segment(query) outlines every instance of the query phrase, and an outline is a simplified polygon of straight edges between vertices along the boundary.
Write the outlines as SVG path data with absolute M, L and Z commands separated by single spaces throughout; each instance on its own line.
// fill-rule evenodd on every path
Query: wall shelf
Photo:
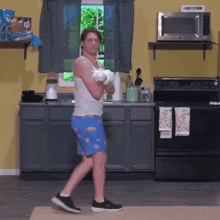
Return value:
M 0 41 L 0 49 L 6 49 L 4 48 L 11 49 L 24 49 L 24 58 L 26 61 L 27 53 L 27 48 L 30 44 L 31 41 L 29 40 L 24 40 L 20 41 Z
M 212 48 L 212 43 L 211 41 L 189 42 L 170 41 L 159 41 L 157 42 L 148 42 L 148 46 L 150 50 L 153 50 L 153 55 L 154 61 L 156 58 L 156 49 L 165 50 L 203 50 L 203 60 L 205 60 L 205 51 L 207 50 L 211 50 Z

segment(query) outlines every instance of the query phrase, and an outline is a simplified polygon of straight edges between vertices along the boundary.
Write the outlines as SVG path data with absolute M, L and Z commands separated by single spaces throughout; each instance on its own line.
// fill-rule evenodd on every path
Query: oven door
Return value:
M 159 119 L 159 107 L 156 105 L 155 112 L 155 172 L 154 179 L 162 181 L 170 180 L 199 181 L 220 181 L 220 110 L 218 106 L 190 106 L 190 127 L 188 136 L 175 136 L 175 122 L 174 105 L 172 112 L 173 125 L 172 130 L 172 138 L 166 139 L 160 137 L 160 131 L 158 131 Z
M 156 155 L 187 155 L 192 155 L 194 154 L 199 155 L 203 155 L 216 154 L 220 153 L 220 107 L 216 106 L 192 106 L 177 106 L 173 105 L 168 107 L 172 107 L 172 138 L 162 138 L 159 129 L 159 107 L 161 106 L 156 106 L 155 111 L 155 151 Z M 187 136 L 176 136 L 175 133 L 176 120 L 175 119 L 175 107 L 190 107 L 190 112 L 189 135 Z

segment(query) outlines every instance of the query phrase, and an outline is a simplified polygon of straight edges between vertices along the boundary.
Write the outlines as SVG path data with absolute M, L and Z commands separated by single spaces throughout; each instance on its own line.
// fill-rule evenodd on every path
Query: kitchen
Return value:
M 206 60 L 202 59 L 202 50 L 165 50 L 157 51 L 157 58 L 153 61 L 152 50 L 148 50 L 148 42 L 153 42 L 156 38 L 156 13 L 163 10 L 158 9 L 156 5 L 152 5 L 153 10 L 149 10 L 149 16 L 144 15 L 139 16 L 139 13 L 143 13 L 142 5 L 146 5 L 144 1 L 135 2 L 135 15 L 132 63 L 133 67 L 130 73 L 135 80 L 136 76 L 136 70 L 140 67 L 142 71 L 141 76 L 143 80 L 143 85 L 149 85 L 153 93 L 153 78 L 158 77 L 217 77 L 218 53 L 217 46 L 213 46 L 213 50 L 206 50 Z M 47 76 L 43 74 L 38 73 L 38 49 L 29 47 L 27 50 L 27 59 L 23 60 L 23 49 L 5 49 L 0 51 L 2 54 L 2 73 L 1 77 L 2 81 L 1 91 L 2 109 L 2 126 L 8 129 L 2 131 L 2 137 L 1 141 L 3 146 L 1 154 L 2 156 L 1 169 L 16 175 L 19 171 L 19 163 L 18 148 L 19 146 L 17 134 L 18 134 L 16 123 L 18 121 L 19 103 L 21 98 L 22 90 L 34 90 L 39 93 L 45 93 Z M 34 17 L 32 27 L 34 33 L 39 33 L 39 18 L 42 5 L 42 1 L 36 1 L 35 7 L 37 10 L 25 10 L 18 4 L 11 1 L 1 3 L 3 8 L 16 8 L 17 14 Z M 212 40 L 218 42 L 218 24 L 215 19 L 216 13 L 213 6 L 212 17 Z M 65 87 L 58 87 L 58 93 L 72 93 L 72 89 Z M 175 10 L 179 10 L 181 2 L 174 2 Z M 149 19 L 148 28 L 144 28 L 145 19 Z M 128 73 L 120 73 L 121 76 L 126 79 Z M 123 93 L 125 93 L 125 87 L 123 82 Z M 14 156 L 7 160 L 9 154 Z M 169 6 L 165 11 L 170 11 Z M 9 62 L 13 60 L 13 65 Z M 143 57 L 145 61 L 142 63 Z M 29 4 L 27 3 L 27 9 Z
M 152 50 L 148 50 L 148 42 L 153 42 L 156 38 L 156 13 L 159 11 L 178 11 L 183 2 L 179 1 L 172 1 L 172 4 L 163 5 L 165 3 L 151 2 L 150 4 L 144 0 L 135 1 L 135 15 L 134 34 L 132 54 L 132 70 L 130 73 L 135 79 L 137 67 L 142 69 L 141 77 L 143 80 L 143 84 L 149 85 L 153 93 L 153 77 L 217 77 L 219 69 L 218 66 L 218 48 L 214 44 L 212 50 L 206 51 L 206 59 L 203 60 L 201 50 L 165 50 L 157 51 L 157 55 L 156 60 L 153 59 Z M 15 49 L 3 49 L 0 51 L 1 55 L 1 84 L 0 88 L 1 94 L 1 136 L 0 141 L 1 145 L 0 154 L 0 170 L 2 175 L 8 175 L 19 176 L 19 140 L 18 121 L 19 103 L 21 98 L 22 90 L 34 90 L 39 93 L 45 93 L 47 75 L 38 72 L 38 52 L 36 48 L 27 47 L 27 59 L 23 60 L 23 50 Z M 3 0 L 1 3 L 1 8 L 14 8 L 18 14 L 25 16 L 31 16 L 33 20 L 32 28 L 35 33 L 39 33 L 39 23 L 42 1 L 38 0 L 33 2 L 23 0 L 25 7 L 20 2 L 12 0 Z M 218 33 L 220 29 L 219 20 L 218 2 L 214 1 L 208 1 L 205 8 L 212 13 L 212 41 L 217 42 L 219 38 Z M 71 93 L 71 88 L 58 88 L 58 93 Z M 128 73 L 119 73 L 125 79 Z M 125 86 L 122 91 L 125 93 Z
M 202 139 L 206 134 L 209 135 L 210 125 L 205 125 L 204 131 L 197 134 L 198 138 L 194 140 L 192 137 L 194 132 L 198 130 L 197 125 L 205 123 L 200 119 L 194 123 L 195 117 L 204 109 L 200 106 L 194 114 L 192 108 L 197 102 L 208 105 L 212 102 L 217 102 L 219 98 L 219 86 L 218 78 L 204 77 L 175 77 L 173 81 L 167 77 L 159 78 L 154 77 L 153 93 L 150 97 L 150 91 L 149 86 L 140 87 L 143 82 L 141 75 L 141 70 L 139 67 L 136 72 L 135 86 L 139 86 L 140 95 L 138 95 L 138 87 L 133 87 L 132 75 L 128 82 L 120 77 L 118 72 L 115 73 L 114 82 L 116 90 L 109 103 L 105 101 L 103 114 L 104 128 L 107 138 L 109 158 L 107 165 L 107 171 L 112 172 L 123 172 L 127 174 L 130 172 L 146 172 L 155 176 L 158 181 L 163 179 L 158 178 L 159 170 L 164 173 L 163 165 L 158 166 L 159 157 L 157 151 L 154 158 L 154 151 L 158 149 L 159 145 L 158 139 L 162 139 L 167 137 L 158 136 L 156 129 L 160 121 L 157 110 L 158 104 L 154 112 L 154 103 L 163 102 L 173 105 L 180 102 L 180 107 L 193 103 L 186 109 L 191 112 L 187 117 L 191 133 L 183 136 L 190 136 L 189 143 L 182 147 L 191 151 L 195 147 L 192 145 L 200 145 L 198 139 Z M 62 98 L 62 93 L 57 99 L 56 83 L 55 74 L 53 79 L 48 76 L 46 90 L 45 101 L 40 102 L 40 106 L 36 104 L 32 105 L 30 100 L 28 103 L 20 103 L 20 175 L 21 179 L 26 179 L 25 175 L 32 175 L 38 172 L 41 176 L 41 172 L 59 172 L 64 173 L 74 168 L 79 160 L 74 151 L 76 145 L 77 139 L 70 136 L 74 136 L 73 132 L 58 129 L 65 119 L 67 130 L 74 105 L 68 106 L 70 113 L 64 105 L 73 100 L 72 105 L 74 102 L 74 97 L 66 98 L 67 102 Z M 178 43 L 178 45 L 188 46 L 201 45 L 203 50 L 203 61 L 205 61 L 204 53 L 206 53 L 206 42 L 215 44 L 211 40 L 211 12 L 201 12 L 188 13 L 190 12 L 172 13 L 162 12 L 158 14 L 158 26 L 157 43 L 153 46 L 155 51 L 157 45 L 170 45 Z M 73 70 L 67 65 L 63 65 L 68 56 L 61 55 L 60 59 L 57 59 L 56 50 L 51 54 L 51 42 L 60 42 L 62 35 L 59 37 L 52 35 L 50 31 L 46 32 L 45 29 L 39 31 L 43 41 L 48 43 L 40 48 L 39 63 L 39 72 L 46 73 L 52 69 L 62 72 Z M 124 72 L 130 70 L 130 57 L 108 48 L 112 41 L 106 41 L 105 48 L 106 54 L 113 53 L 112 56 L 105 55 L 106 68 L 111 68 L 110 58 L 116 56 L 115 66 L 116 71 L 124 68 Z M 203 171 L 198 169 L 193 174 L 182 176 L 182 179 L 201 180 L 218 180 L 220 177 L 208 175 L 204 178 Z M 176 137 L 171 135 L 169 145 L 173 152 L 177 150 L 182 139 L 183 143 L 187 138 L 181 138 L 175 142 Z M 116 47 L 120 46 L 119 52 L 125 50 L 129 53 L 128 47 L 132 47 L 132 41 L 127 40 L 127 45 L 123 49 L 122 45 L 116 43 Z M 217 149 L 217 143 L 212 146 L 206 145 L 204 155 L 210 153 L 211 149 Z M 65 146 L 70 149 L 65 151 L 68 156 L 63 155 L 60 146 L 64 143 L 63 139 L 67 140 Z M 122 97 L 121 78 L 125 82 L 126 90 L 126 97 Z M 180 168 L 176 173 L 172 174 L 168 179 L 177 180 L 177 173 L 183 173 Z M 173 165 L 171 163 L 166 169 L 168 174 L 173 166 L 179 167 L 176 160 Z M 42 13 L 40 25 L 47 28 L 46 21 L 43 21 L 44 15 Z M 195 169 L 196 165 L 192 166 L 185 173 L 189 173 Z M 197 154 L 201 156 L 202 147 L 198 147 Z M 44 143 L 43 149 L 38 149 L 39 143 Z M 211 171 L 218 165 L 218 161 L 212 165 Z M 202 164 L 201 158 L 197 158 L 198 166 Z M 110 30 L 105 29 L 105 35 L 111 34 Z M 204 116 L 211 117 L 212 113 L 207 112 Z M 202 173 L 201 178 L 196 177 L 196 173 Z M 123 38 L 123 31 L 119 31 L 120 38 Z M 193 159 L 189 157 L 186 163 L 190 163 Z M 70 53 L 68 46 L 65 55 Z M 206 167 L 210 162 L 213 158 L 209 158 Z M 47 42 L 47 38 L 54 39 Z M 21 97 L 24 102 L 25 95 Z M 166 90 L 168 99 L 165 98 Z M 169 20 L 169 26 L 165 21 Z M 51 56 L 51 62 L 47 59 Z M 180 25 L 183 26 L 179 32 Z M 192 25 L 196 27 L 191 30 Z M 159 32 L 162 28 L 163 34 Z M 125 60 L 122 65 L 119 63 Z M 158 95 L 161 90 L 161 97 Z M 75 54 L 80 53 L 75 50 Z M 220 152 L 215 152 L 216 156 Z M 138 139 L 138 133 L 141 133 Z M 148 97 L 144 101 L 144 97 Z M 39 150 L 33 154 L 35 150 Z M 164 177 L 163 180 L 168 180 Z M 116 61 L 121 58 L 119 62 Z

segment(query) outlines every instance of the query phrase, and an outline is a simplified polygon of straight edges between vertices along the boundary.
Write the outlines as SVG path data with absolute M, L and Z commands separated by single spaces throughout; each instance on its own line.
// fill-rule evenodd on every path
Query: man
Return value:
M 62 191 L 52 198 L 52 202 L 67 211 L 77 213 L 81 212 L 80 208 L 76 208 L 71 200 L 70 195 L 76 186 L 89 171 L 93 168 L 93 174 L 95 198 L 92 204 L 91 210 L 95 212 L 112 211 L 123 210 L 123 205 L 115 204 L 108 200 L 104 196 L 105 174 L 105 168 L 107 159 L 106 148 L 106 141 L 101 116 L 103 112 L 103 95 L 105 92 L 114 94 L 115 90 L 113 83 L 112 84 L 113 78 L 111 71 L 105 70 L 97 60 L 97 55 L 101 41 L 101 37 L 100 32 L 93 28 L 85 29 L 81 36 L 81 45 L 83 49 L 83 55 L 76 60 L 74 66 L 74 79 L 76 87 L 75 100 L 75 106 L 71 123 L 79 139 L 77 149 L 78 154 L 82 154 L 83 160 L 75 169 L 66 185 Z

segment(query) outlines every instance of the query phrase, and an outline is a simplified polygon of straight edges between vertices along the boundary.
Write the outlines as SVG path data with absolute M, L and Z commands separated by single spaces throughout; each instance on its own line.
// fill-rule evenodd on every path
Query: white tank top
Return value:
M 82 79 L 78 77 L 75 76 L 74 78 L 75 88 L 76 86 L 75 99 L 75 106 L 74 111 L 72 115 L 77 116 L 95 115 L 99 115 L 100 117 L 103 113 L 103 95 L 99 101 L 98 101 L 92 97 L 92 96 L 86 87 Z M 78 59 L 88 59 L 84 57 L 82 56 Z

